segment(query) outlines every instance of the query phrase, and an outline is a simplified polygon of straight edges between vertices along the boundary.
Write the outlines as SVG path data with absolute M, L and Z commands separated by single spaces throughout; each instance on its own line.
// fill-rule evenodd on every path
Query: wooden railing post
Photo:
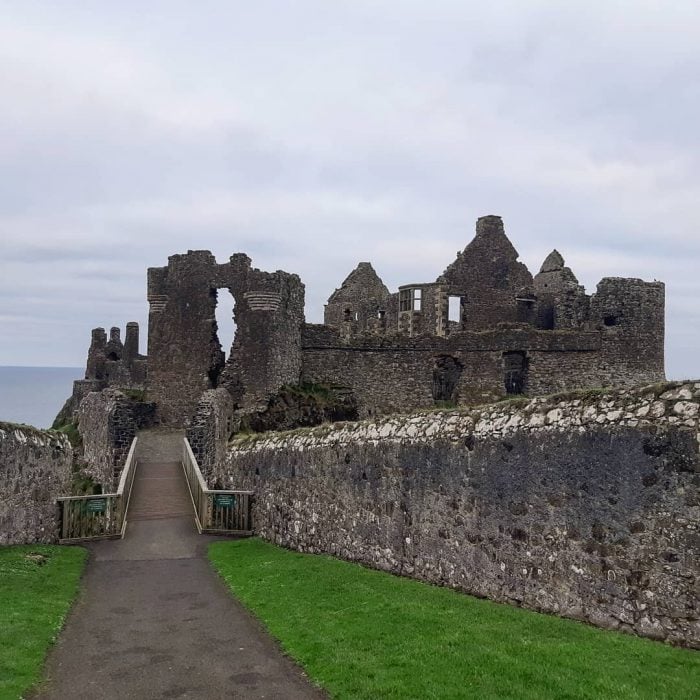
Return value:
M 200 532 L 247 535 L 252 534 L 252 525 L 250 521 L 250 497 L 253 492 L 237 490 L 218 490 L 208 489 L 206 483 L 187 439 L 183 437 L 183 454 L 182 463 L 195 512 L 197 525 Z
M 136 466 L 135 450 L 138 437 L 134 438 L 122 471 L 117 491 L 113 493 L 77 496 L 58 497 L 61 521 L 61 533 L 60 542 L 68 542 L 84 540 L 123 537 L 125 530 L 129 502 Z

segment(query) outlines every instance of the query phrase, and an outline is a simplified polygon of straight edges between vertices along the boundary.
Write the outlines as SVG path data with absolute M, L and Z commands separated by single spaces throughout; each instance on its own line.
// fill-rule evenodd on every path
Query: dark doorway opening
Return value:
M 503 354 L 504 381 L 506 393 L 512 395 L 524 394 L 527 387 L 527 358 L 525 352 L 517 351 L 513 352 L 507 352 Z
M 451 402 L 456 401 L 457 395 L 457 389 L 463 368 L 463 365 L 454 357 L 448 355 L 436 357 L 433 372 L 433 399 L 437 402 Z

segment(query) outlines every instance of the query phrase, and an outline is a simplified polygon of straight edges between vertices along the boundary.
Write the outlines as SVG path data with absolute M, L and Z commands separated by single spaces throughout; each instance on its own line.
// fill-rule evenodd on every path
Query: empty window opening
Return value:
M 521 394 L 525 393 L 527 382 L 527 359 L 524 352 L 516 351 L 514 352 L 507 352 L 503 354 L 504 381 L 505 389 L 507 394 Z
M 116 352 L 110 352 L 108 355 L 108 359 L 111 361 L 118 361 L 119 359 L 119 357 Z
M 346 308 L 344 311 L 344 321 L 350 321 L 351 319 L 351 310 L 350 308 Z
M 419 287 L 413 290 L 413 303 L 412 310 L 417 311 L 421 311 L 422 305 L 422 291 Z
M 603 320 L 604 324 L 604 325 L 609 327 L 618 325 L 619 321 L 617 317 L 618 316 L 610 315 L 606 315 Z
M 536 307 L 535 306 L 536 299 L 534 297 L 522 295 L 524 296 L 516 296 L 516 319 L 518 322 L 531 323 L 535 320 Z
M 385 318 L 385 311 L 383 310 L 377 310 L 377 317 L 380 321 L 381 320 Z
M 217 335 L 221 348 L 225 355 L 226 360 L 229 358 L 235 335 L 236 328 L 233 316 L 233 312 L 235 303 L 233 296 L 227 288 L 215 290 L 217 301 L 215 314 L 216 318 L 217 331 Z
M 538 327 L 544 330 L 553 330 L 555 327 L 555 314 L 554 307 L 551 305 L 542 305 L 539 310 Z
M 448 321 L 451 323 L 461 323 L 461 314 L 462 298 L 458 296 L 448 296 Z

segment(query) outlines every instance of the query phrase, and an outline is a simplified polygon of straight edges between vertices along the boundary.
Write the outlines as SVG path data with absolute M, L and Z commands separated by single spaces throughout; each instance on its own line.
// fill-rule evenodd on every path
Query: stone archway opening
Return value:
M 236 326 L 234 318 L 234 312 L 235 300 L 228 288 L 220 288 L 215 290 L 217 298 L 215 313 L 217 326 L 217 338 L 227 361 L 230 356 L 236 330 Z

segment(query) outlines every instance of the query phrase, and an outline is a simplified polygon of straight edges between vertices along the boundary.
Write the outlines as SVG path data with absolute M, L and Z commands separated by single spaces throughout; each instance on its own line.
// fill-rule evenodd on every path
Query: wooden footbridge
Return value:
M 158 453 L 157 442 L 147 441 L 144 447 L 136 436 L 133 441 L 121 473 L 117 490 L 113 493 L 83 496 L 66 496 L 58 499 L 59 515 L 59 541 L 63 543 L 100 539 L 123 538 L 129 521 L 170 518 L 192 515 L 199 533 L 245 536 L 252 535 L 251 510 L 252 491 L 209 489 L 186 437 L 174 438 L 181 454 Z M 173 445 L 172 433 L 168 444 Z

